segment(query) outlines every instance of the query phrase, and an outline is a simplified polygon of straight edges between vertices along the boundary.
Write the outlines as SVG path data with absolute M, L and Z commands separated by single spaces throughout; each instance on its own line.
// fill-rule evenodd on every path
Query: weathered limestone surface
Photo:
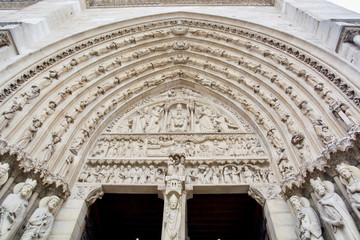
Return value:
M 10 190 L 26 176 L 32 174 L 38 183 L 18 224 L 11 234 L 19 238 L 22 232 L 17 230 L 24 226 L 34 211 L 33 207 L 42 197 L 58 195 L 64 203 L 58 213 L 54 211 L 55 220 L 50 239 L 80 239 L 84 226 L 84 218 L 90 205 L 107 193 L 158 193 L 164 200 L 163 239 L 185 239 L 185 218 L 186 198 L 199 193 L 247 193 L 263 206 L 272 239 L 295 239 L 307 234 L 307 220 L 287 200 L 294 196 L 304 200 L 302 206 L 320 213 L 324 239 L 337 239 L 340 232 L 348 232 L 346 227 L 339 226 L 339 233 L 333 230 L 321 209 L 323 200 L 310 186 L 310 178 L 332 183 L 326 191 L 343 200 L 352 230 L 359 226 L 358 192 L 355 188 L 359 176 L 360 92 L 359 15 L 324 1 L 278 0 L 271 6 L 186 6 L 115 8 L 87 8 L 86 0 L 45 0 L 19 10 L 0 10 L 0 147 L 1 163 L 0 180 L 2 187 L 0 194 L 1 202 L 9 196 Z M 339 165 L 345 163 L 350 172 L 340 173 Z

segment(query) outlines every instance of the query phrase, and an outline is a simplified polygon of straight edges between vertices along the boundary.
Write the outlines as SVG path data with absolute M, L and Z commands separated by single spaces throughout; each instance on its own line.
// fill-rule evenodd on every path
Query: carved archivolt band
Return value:
M 111 121 L 120 116 L 129 105 L 136 103 L 139 95 L 147 95 L 150 99 L 162 89 L 171 91 L 166 84 L 180 83 L 190 85 L 212 95 L 221 96 L 224 105 L 230 104 L 235 111 L 243 111 L 246 121 L 259 132 L 262 140 L 268 142 L 272 161 L 278 166 L 278 171 L 285 183 L 298 178 L 300 166 L 311 161 L 323 147 L 333 142 L 358 122 L 358 111 L 352 103 L 346 105 L 346 96 L 357 104 L 358 98 L 352 85 L 339 78 L 339 74 L 307 53 L 303 53 L 295 47 L 271 38 L 270 36 L 216 23 L 183 19 L 179 20 L 157 21 L 144 25 L 135 25 L 84 41 L 52 57 L 20 77 L 5 90 L 3 95 L 4 109 L 1 116 L 0 127 L 4 137 L 24 147 L 40 164 L 49 164 L 49 170 L 60 174 L 69 179 L 76 177 L 70 166 L 80 166 L 85 160 L 86 154 L 90 149 L 89 140 L 95 140 L 105 128 L 110 129 Z M 180 131 L 184 126 L 188 130 L 196 127 L 194 116 L 186 125 L 181 125 L 181 113 L 176 117 L 175 105 L 171 106 L 162 130 L 171 131 Z M 191 109 L 193 105 L 178 101 L 177 105 L 187 114 L 196 114 Z M 29 127 L 21 137 L 15 130 L 19 126 L 27 123 Z M 310 123 L 314 131 L 299 132 L 298 129 L 305 129 Z M 26 111 L 33 120 L 18 117 Z M 230 120 L 223 128 L 227 130 L 234 126 Z M 327 80 L 333 81 L 340 89 L 334 87 Z M 128 119 L 128 126 L 132 124 L 130 118 L 139 117 L 134 115 Z M 85 73 L 81 76 L 77 74 L 81 69 Z M 344 91 L 347 96 L 334 93 Z M 157 108 L 152 107 L 154 114 Z M 16 96 L 11 95 L 16 90 Z M 324 109 L 331 106 L 331 110 Z

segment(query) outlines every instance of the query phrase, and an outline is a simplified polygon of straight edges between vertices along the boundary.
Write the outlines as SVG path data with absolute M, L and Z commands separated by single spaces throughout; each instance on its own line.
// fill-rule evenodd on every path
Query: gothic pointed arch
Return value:
M 221 159 L 223 165 L 257 163 L 262 157 L 274 178 L 270 182 L 279 184 L 285 193 L 294 185 L 301 186 L 310 172 L 324 170 L 328 159 L 318 157 L 327 147 L 345 136 L 359 121 L 359 91 L 353 80 L 341 67 L 347 65 L 338 59 L 332 65 L 324 60 L 332 55 L 318 48 L 313 53 L 305 50 L 308 43 L 289 35 L 251 23 L 200 14 L 178 12 L 145 17 L 117 23 L 90 30 L 43 49 L 50 57 L 36 59 L 1 86 L 2 114 L 0 124 L 2 138 L 26 154 L 31 164 L 27 164 L 26 171 L 33 171 L 59 186 L 69 195 L 71 186 L 80 179 L 79 172 L 87 163 L 103 161 L 113 164 L 120 159 L 107 159 L 108 148 L 100 160 L 93 157 L 97 145 L 103 138 L 108 145 L 110 140 L 132 142 L 144 144 L 143 140 L 161 133 L 185 137 L 204 133 L 210 137 L 195 144 L 214 148 L 214 141 L 227 151 L 230 143 L 244 140 L 252 148 L 259 147 L 257 159 L 246 154 L 229 153 L 228 159 Z M 136 126 L 141 114 L 150 111 L 144 126 Z M 209 116 L 201 131 L 198 122 L 201 114 Z M 254 143 L 246 141 L 246 134 L 253 134 Z M 235 138 L 221 139 L 222 133 L 228 133 Z M 125 161 L 145 161 L 139 156 Z M 196 155 L 199 165 L 206 157 Z M 151 119 L 155 114 L 161 114 L 161 120 Z M 163 158 L 167 153 L 162 154 L 154 153 L 154 157 Z M 175 117 L 179 105 L 179 120 Z M 191 142 L 184 139 L 184 147 Z M 206 113 L 200 113 L 205 109 L 211 109 Z M 144 129 L 134 131 L 135 127 Z M 20 127 L 26 128 L 22 133 Z

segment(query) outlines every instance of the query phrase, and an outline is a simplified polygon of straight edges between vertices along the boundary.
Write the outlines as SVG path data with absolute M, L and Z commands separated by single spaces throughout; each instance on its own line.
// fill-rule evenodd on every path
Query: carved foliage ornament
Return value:
M 10 41 L 7 33 L 5 32 L 0 32 L 0 49 L 1 47 L 10 46 Z

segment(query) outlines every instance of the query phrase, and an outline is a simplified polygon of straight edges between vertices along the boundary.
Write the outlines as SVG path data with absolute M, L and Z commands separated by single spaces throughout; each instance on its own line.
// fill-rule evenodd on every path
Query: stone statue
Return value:
M 20 240 L 46 240 L 50 234 L 54 220 L 53 212 L 60 202 L 60 198 L 56 196 L 52 196 L 50 197 L 46 197 L 41 200 L 39 204 L 39 208 L 37 208 L 30 218 L 25 228 L 25 231 L 22 236 Z
M 61 138 L 58 133 L 54 132 L 52 134 L 52 141 L 39 153 L 38 160 L 42 163 L 47 163 L 50 159 L 53 154 L 54 154 L 56 146 L 57 143 L 61 142 Z
M 0 163 L 0 186 L 4 184 L 8 179 L 9 175 L 8 172 L 10 170 L 9 165 L 8 163 Z
M 314 209 L 310 207 L 310 203 L 307 198 L 299 197 L 294 195 L 289 199 L 294 208 L 296 212 L 296 224 L 298 232 L 298 237 L 302 240 L 323 240 L 320 221 Z
M 197 132 L 215 132 L 215 129 L 214 124 L 212 120 L 212 112 L 210 108 L 209 107 L 199 106 L 196 109 L 197 116 L 196 119 L 196 124 L 198 124 Z
M 351 166 L 343 163 L 338 165 L 337 165 L 336 169 L 338 172 L 340 176 L 340 180 L 346 187 L 347 191 L 352 207 L 357 208 L 355 209 L 360 210 L 360 170 L 354 166 Z
M 188 122 L 188 114 L 184 114 L 182 104 L 180 103 L 179 102 L 176 106 L 176 113 L 171 116 L 169 130 L 173 132 L 183 132 L 187 130 Z
M 21 223 L 25 216 L 25 212 L 28 205 L 28 200 L 32 194 L 32 192 L 36 185 L 36 180 L 28 179 L 27 178 L 26 182 L 18 183 L 14 188 L 14 193 L 7 196 L 3 202 L 0 207 L 0 240 L 12 239 L 13 235 L 16 233 L 17 229 Z
M 18 141 L 17 144 L 24 147 L 25 146 L 32 141 L 36 134 L 38 130 L 42 125 L 42 124 L 41 120 L 37 118 L 33 118 L 33 120 L 32 124 Z
M 181 211 L 178 197 L 174 194 L 172 194 L 168 200 L 168 204 L 167 209 L 165 215 L 164 227 L 165 231 L 165 236 L 164 240 L 180 240 L 179 229 L 180 231 L 181 217 Z
M 155 106 L 157 107 L 153 107 L 153 110 L 152 108 L 151 112 L 147 127 L 146 128 L 146 132 L 149 133 L 156 133 L 160 132 L 161 126 L 160 119 L 161 121 L 161 114 L 162 110 L 160 106 Z
M 14 103 L 9 109 L 4 111 L 2 114 L 0 122 L 0 131 L 1 131 L 10 125 L 11 122 L 15 116 L 16 112 L 22 110 L 22 106 L 19 104 L 15 102 Z
M 348 240 L 356 240 L 360 239 L 360 235 L 358 231 L 354 221 L 351 216 L 343 200 L 338 194 L 334 192 L 334 186 L 331 182 L 327 181 L 322 181 L 318 178 L 315 180 L 311 178 L 310 182 L 315 191 L 315 194 L 318 199 L 319 212 L 321 217 L 324 221 L 330 225 L 332 232 L 337 240 L 341 239 Z

